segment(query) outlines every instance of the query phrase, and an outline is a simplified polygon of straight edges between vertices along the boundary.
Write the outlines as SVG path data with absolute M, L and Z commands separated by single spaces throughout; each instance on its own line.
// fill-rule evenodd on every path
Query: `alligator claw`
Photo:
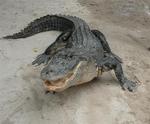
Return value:
M 46 65 L 47 64 L 48 64 L 49 59 L 50 61 L 50 55 L 43 54 L 39 54 L 41 55 L 38 55 L 34 61 L 32 63 L 32 65 L 38 64 L 37 65 L 43 64 L 42 63 Z
M 125 90 L 127 89 L 128 90 L 131 92 L 135 91 L 137 88 L 137 83 L 129 80 L 127 79 L 126 79 L 122 86 L 122 89 Z

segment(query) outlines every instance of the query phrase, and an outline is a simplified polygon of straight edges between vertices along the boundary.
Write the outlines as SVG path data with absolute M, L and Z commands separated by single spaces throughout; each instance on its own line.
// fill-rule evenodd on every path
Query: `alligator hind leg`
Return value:
M 94 35 L 98 38 L 102 45 L 105 52 L 108 53 L 112 54 L 112 56 L 113 56 L 121 62 L 119 63 L 122 63 L 122 59 L 118 56 L 114 54 L 111 50 L 109 45 L 103 33 L 97 30 L 91 30 Z
M 113 69 L 118 80 L 119 80 L 121 87 L 125 90 L 127 89 L 132 92 L 133 91 L 135 90 L 137 86 L 136 83 L 136 82 L 131 81 L 124 76 L 123 70 L 121 65 L 119 61 L 115 58 L 108 56 L 106 57 L 102 60 L 103 61 L 99 63 L 99 65 L 102 69 L 104 71 L 108 70 L 112 70 Z
M 103 47 L 104 51 L 108 52 L 109 54 L 111 51 L 110 47 L 108 43 L 109 42 L 107 42 L 105 37 L 104 34 L 97 30 L 91 30 L 94 35 L 99 39 Z
M 34 66 L 35 64 L 39 65 L 43 63 L 47 64 L 53 55 L 57 52 L 63 48 L 65 48 L 65 47 L 67 43 L 67 41 L 71 34 L 71 31 L 68 31 L 61 33 L 57 38 L 55 42 L 50 45 L 45 51 L 45 52 L 37 56 L 36 58 L 32 63 Z

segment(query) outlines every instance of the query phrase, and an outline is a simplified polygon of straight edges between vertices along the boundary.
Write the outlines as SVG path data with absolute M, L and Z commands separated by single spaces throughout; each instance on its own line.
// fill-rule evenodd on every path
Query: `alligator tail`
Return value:
M 72 21 L 62 16 L 52 15 L 48 15 L 43 17 L 42 17 L 33 21 L 34 22 L 29 23 L 27 27 L 24 28 L 24 29 L 17 33 L 12 34 L 12 35 L 5 36 L 2 38 L 7 39 L 14 39 L 25 38 L 36 34 L 42 32 L 53 30 L 61 31 L 65 31 L 69 29 L 72 29 L 74 25 Z

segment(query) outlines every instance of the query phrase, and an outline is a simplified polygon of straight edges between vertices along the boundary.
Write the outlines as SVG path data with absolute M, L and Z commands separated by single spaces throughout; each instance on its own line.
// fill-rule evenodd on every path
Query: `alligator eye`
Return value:
M 46 73 L 47 74 L 49 74 L 48 70 Z

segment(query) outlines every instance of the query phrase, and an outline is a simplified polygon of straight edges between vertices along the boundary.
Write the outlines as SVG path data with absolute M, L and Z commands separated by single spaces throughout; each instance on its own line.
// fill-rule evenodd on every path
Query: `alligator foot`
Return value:
M 128 90 L 132 92 L 136 90 L 137 88 L 137 84 L 135 82 L 131 81 L 126 78 L 121 81 L 125 83 L 121 84 L 122 89 L 125 90 L 127 89 Z
M 45 53 L 38 55 L 34 61 L 33 60 L 32 65 L 36 65 L 35 64 L 39 65 L 43 63 L 46 64 L 48 64 L 48 62 L 50 59 L 50 55 L 46 55 Z

